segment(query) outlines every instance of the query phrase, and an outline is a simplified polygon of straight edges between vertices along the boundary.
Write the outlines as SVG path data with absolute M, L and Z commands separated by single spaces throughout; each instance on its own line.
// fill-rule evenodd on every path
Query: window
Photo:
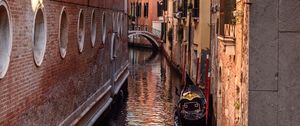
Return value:
M 188 0 L 183 0 L 183 6 L 182 10 L 183 8 L 182 12 L 182 14 L 183 12 L 182 17 L 187 17 L 187 14 L 188 10 L 187 12 L 188 8 Z
M 163 7 L 161 3 L 159 2 L 157 2 L 157 16 L 159 17 L 163 16 Z
M 149 5 L 148 3 L 144 3 L 144 17 L 148 17 L 148 13 L 150 12 L 148 12 L 149 8 L 148 9 Z
M 142 4 L 141 3 L 137 3 L 136 8 L 136 17 L 140 17 L 141 15 Z
M 199 3 L 200 5 L 199 0 L 194 0 L 194 4 L 193 13 L 193 17 L 199 17 Z
M 92 11 L 91 22 L 91 37 L 92 47 L 96 46 L 95 45 L 96 37 L 96 26 L 97 28 L 96 23 L 95 10 Z
M 168 0 L 163 0 L 163 10 L 166 11 L 168 10 Z
M 111 43 L 112 41 L 111 48 L 111 53 L 110 54 L 111 60 L 114 60 L 117 56 L 117 43 L 115 43 L 119 40 L 117 40 L 117 36 L 116 33 L 114 33 L 112 34 L 112 38 Z
M 46 48 L 46 37 L 47 35 L 46 30 L 46 24 L 44 14 L 41 8 L 40 8 L 36 10 L 34 23 L 33 40 L 33 46 L 34 44 L 33 53 L 35 62 L 37 66 L 41 66 L 44 56 Z
M 220 3 L 220 20 L 219 35 L 224 36 L 235 36 L 233 31 L 235 26 L 235 19 L 234 15 L 233 15 L 236 9 L 236 0 L 221 0 Z
M 138 10 L 139 12 L 139 7 L 138 3 L 135 3 L 135 17 L 138 17 L 139 15 Z
M 5 2 L 1 1 L 0 2 L 0 37 L 1 35 L 0 40 L 0 79 L 4 78 L 4 77 L 7 72 L 9 66 L 10 58 L 12 47 L 12 30 L 10 21 L 10 17 L 9 13 L 8 8 Z
M 85 32 L 85 28 L 84 17 L 83 10 L 80 10 L 79 14 L 78 25 L 78 38 L 79 52 L 82 52 L 83 51 L 84 43 Z
M 123 14 L 121 13 L 119 13 L 118 24 L 118 32 L 120 36 L 122 35 L 122 31 L 123 19 Z
M 130 3 L 130 16 L 133 16 L 133 3 Z
M 102 17 L 102 44 L 104 44 L 106 40 L 106 29 L 107 31 L 106 24 L 106 19 L 105 12 L 103 12 Z
M 67 15 L 65 11 L 65 7 L 64 6 L 61 12 L 60 18 L 59 31 L 59 43 L 60 53 L 62 58 L 65 58 L 66 54 L 67 47 L 68 41 L 68 24 Z

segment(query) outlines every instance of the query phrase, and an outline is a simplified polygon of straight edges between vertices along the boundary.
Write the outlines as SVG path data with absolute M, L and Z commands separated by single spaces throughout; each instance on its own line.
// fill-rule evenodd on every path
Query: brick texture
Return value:
M 43 63 L 40 67 L 36 67 L 33 57 L 33 40 L 32 42 L 34 13 L 32 6 L 33 3 L 29 0 L 6 0 L 9 7 L 9 11 L 11 15 L 11 21 L 13 28 L 13 44 L 9 69 L 5 77 L 0 80 L 0 125 L 57 125 L 69 115 L 98 89 L 102 87 L 110 78 L 111 68 L 110 53 L 110 47 L 112 32 L 112 13 L 119 12 L 124 13 L 124 4 L 123 0 L 110 0 L 109 1 L 89 0 L 75 0 L 61 0 L 62 2 L 50 0 L 44 0 L 42 4 L 44 8 L 44 14 L 47 24 L 47 42 L 46 51 Z M 60 58 L 58 34 L 60 13 L 63 6 L 65 6 L 68 20 L 68 28 L 69 26 L 67 52 L 65 59 Z M 123 29 L 123 33 L 117 47 L 117 51 L 118 57 L 115 62 L 118 70 L 127 60 L 127 15 L 123 15 L 125 19 L 122 25 Z M 83 52 L 79 54 L 77 40 L 77 27 L 78 17 L 80 9 L 84 9 L 85 25 L 85 40 Z M 90 38 L 91 14 L 93 9 L 95 9 L 97 24 L 97 29 L 96 46 L 92 48 Z M 105 44 L 101 44 L 102 37 L 101 24 L 102 12 L 107 12 L 107 23 L 108 32 Z

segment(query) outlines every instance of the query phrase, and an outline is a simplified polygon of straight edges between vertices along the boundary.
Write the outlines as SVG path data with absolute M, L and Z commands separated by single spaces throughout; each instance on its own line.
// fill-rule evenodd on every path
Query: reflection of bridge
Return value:
M 163 42 L 160 37 L 159 37 L 155 34 L 147 31 L 139 30 L 130 30 L 128 33 L 128 37 L 130 37 L 136 35 L 141 36 L 147 39 L 155 49 L 159 49 L 162 45 Z

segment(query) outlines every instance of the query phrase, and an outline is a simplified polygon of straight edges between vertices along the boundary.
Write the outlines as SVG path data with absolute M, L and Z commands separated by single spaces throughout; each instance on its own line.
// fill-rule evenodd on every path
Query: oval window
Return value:
M 123 16 L 120 12 L 119 17 L 118 30 L 118 32 L 121 38 L 122 34 L 122 28 L 123 20 Z
M 78 38 L 79 52 L 82 52 L 83 50 L 84 44 L 85 30 L 84 17 L 83 10 L 80 10 L 79 14 L 78 23 Z
M 0 2 L 0 39 L 0 79 L 4 78 L 4 77 L 7 72 L 9 65 L 11 52 L 12 46 L 12 30 L 10 22 L 10 18 L 8 8 L 5 2 L 1 1 Z
M 92 47 L 96 46 L 95 45 L 96 37 L 96 21 L 95 12 L 93 9 L 92 14 L 91 18 L 92 16 L 91 22 L 91 37 Z
M 110 54 L 111 60 L 115 60 L 113 59 L 117 58 L 117 45 L 118 39 L 117 41 L 118 37 L 117 39 L 117 34 L 115 33 L 112 34 L 111 43 L 112 41 L 111 46 L 111 51 L 110 49 L 111 53 Z
M 102 17 L 102 42 L 104 45 L 106 38 L 106 16 L 105 12 L 103 12 Z
M 59 31 L 59 43 L 60 53 L 62 58 L 65 58 L 67 49 L 68 39 L 68 22 L 67 15 L 65 11 L 65 7 L 63 7 L 60 18 Z
M 46 27 L 45 18 L 43 12 L 41 8 L 38 8 L 35 15 L 34 25 L 33 38 L 34 49 L 33 47 L 34 58 L 36 65 L 39 66 L 41 65 L 43 61 L 46 48 L 46 42 L 47 38 L 46 37 L 47 35 L 46 30 L 47 32 Z

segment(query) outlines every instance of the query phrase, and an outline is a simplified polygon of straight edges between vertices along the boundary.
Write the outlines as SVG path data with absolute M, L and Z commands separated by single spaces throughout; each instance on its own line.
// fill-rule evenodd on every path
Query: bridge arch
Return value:
M 160 47 L 160 43 L 154 36 L 153 34 L 152 36 L 152 33 L 145 31 L 129 31 L 128 36 L 128 37 L 135 36 L 133 35 L 141 36 L 147 39 L 151 44 L 154 48 L 158 49 Z

